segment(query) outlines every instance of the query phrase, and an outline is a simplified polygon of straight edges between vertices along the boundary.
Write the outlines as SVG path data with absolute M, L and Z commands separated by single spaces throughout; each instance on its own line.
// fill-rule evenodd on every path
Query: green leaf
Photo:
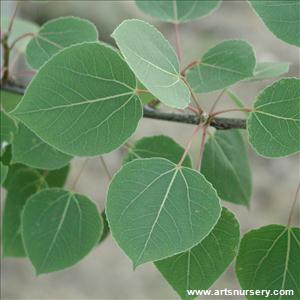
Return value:
M 271 1 L 269 0 L 265 1 L 259 0 L 260 1 L 249 0 L 253 8 L 258 15 L 262 20 L 269 30 L 276 36 L 280 39 L 290 44 L 300 47 L 300 36 L 299 32 L 300 12 L 300 2 L 297 0 L 276 0 Z
M 166 105 L 177 108 L 184 108 L 190 103 L 190 92 L 188 88 L 181 78 L 178 59 L 174 50 L 169 43 L 157 29 L 148 23 L 138 20 L 125 20 L 116 28 L 112 35 L 120 49 L 126 61 L 142 84 L 157 98 Z
M 258 95 L 254 104 L 254 109 L 251 113 L 247 123 L 247 127 L 249 136 L 249 142 L 257 153 L 262 156 L 269 157 L 280 157 L 289 155 L 300 151 L 300 79 L 294 78 L 284 78 L 274 83 L 270 86 L 266 88 Z
M 162 21 L 176 23 L 187 22 L 204 16 L 210 13 L 217 8 L 220 2 L 219 0 L 201 1 L 196 0 L 192 1 L 179 1 L 181 0 L 173 1 L 147 1 L 139 0 L 135 1 L 140 10 L 149 15 L 158 19 Z
M 139 95 L 140 101 L 141 99 L 142 104 L 147 104 L 156 98 L 149 92 L 140 92 Z M 144 85 L 140 82 L 138 80 L 137 84 L 137 88 L 140 89 L 145 89 Z
M 155 262 L 155 264 L 158 269 L 182 299 L 192 299 L 197 296 L 187 296 L 187 290 L 200 289 L 206 290 L 216 281 L 227 268 L 237 254 L 240 233 L 239 230 L 239 223 L 233 214 L 224 207 L 218 222 L 211 232 L 199 244 L 185 252 L 179 254 L 175 256 L 159 261 Z
M 34 69 L 38 69 L 55 54 L 67 47 L 78 43 L 98 41 L 98 33 L 94 24 L 87 20 L 76 17 L 62 17 L 60 18 L 54 19 L 47 22 L 42 26 L 36 36 L 31 40 L 26 49 L 26 56 L 28 64 Z
M 52 188 L 41 191 L 30 198 L 25 205 L 22 216 L 22 234 L 26 252 L 36 270 L 37 274 L 47 273 L 57 271 L 73 265 L 86 256 L 99 240 L 103 228 L 100 216 L 94 203 L 84 196 L 76 194 L 57 188 Z
M 203 56 L 199 64 L 187 72 L 187 79 L 193 90 L 198 93 L 210 92 L 228 87 L 241 80 L 252 76 L 255 67 L 256 61 L 252 47 L 247 42 L 239 40 L 229 40 L 218 44 L 206 52 Z
M 8 177 L 9 181 L 6 185 L 7 193 L 3 216 L 3 228 L 2 232 L 3 252 L 4 256 L 22 257 L 26 255 L 23 245 L 21 234 L 21 212 L 28 198 L 39 190 L 48 187 L 43 177 L 38 172 L 28 168 L 19 168 L 16 172 L 10 173 Z
M 5 165 L 0 162 L 0 169 L 1 181 L 0 179 L 1 187 L 4 182 L 7 176 L 8 170 L 8 166 Z
M 198 244 L 212 229 L 220 216 L 221 208 L 217 194 L 209 182 L 197 171 L 184 167 L 179 167 L 166 159 L 156 158 L 134 160 L 124 165 L 114 177 L 110 184 L 107 199 L 106 214 L 113 237 L 132 261 L 135 267 L 143 263 L 168 257 L 184 251 Z
M 17 18 L 14 21 L 11 33 L 8 39 L 8 43 L 10 46 L 12 42 L 17 38 L 27 33 L 33 33 L 33 34 L 37 33 L 39 29 L 38 25 L 30 21 Z M 16 43 L 15 48 L 20 52 L 24 52 L 28 43 L 30 40 L 30 38 L 25 38 Z M 1 17 L 1 32 L 7 32 L 9 25 L 10 21 L 10 17 Z
M 277 300 L 285 298 L 291 300 L 296 300 L 300 299 L 300 262 L 299 258 L 300 246 L 300 228 L 295 228 L 285 227 L 281 225 L 269 225 L 251 231 L 244 235 L 241 242 L 236 264 L 236 272 L 242 289 L 247 290 L 263 290 L 267 289 L 272 292 L 268 299 Z M 272 294 L 276 290 L 294 290 L 294 295 L 284 297 Z M 246 299 L 262 299 L 261 296 L 249 295 Z
M 185 150 L 171 138 L 167 136 L 161 135 L 157 136 L 146 137 L 139 140 L 134 143 L 133 147 L 129 148 L 127 156 L 124 158 L 123 162 L 126 163 L 135 159 L 146 158 L 158 157 L 167 159 L 176 164 L 179 162 Z M 183 166 L 188 167 L 192 167 L 191 159 L 189 155 L 187 155 L 183 162 Z
M 1 90 L 0 92 L 1 94 L 0 100 L 1 98 L 1 104 L 5 111 L 8 113 L 14 109 L 21 100 L 22 99 L 22 95 Z
M 0 137 L 1 143 L 1 156 L 3 153 L 5 148 L 12 143 L 14 136 L 17 130 L 17 128 L 16 124 L 13 119 L 8 116 L 7 114 L 2 111 L 0 112 L 1 120 L 1 133 Z
M 34 168 L 50 170 L 54 169 L 58 169 L 66 165 L 72 158 L 72 157 L 57 150 L 44 142 L 35 134 L 27 128 L 27 127 L 20 123 L 18 126 L 18 131 L 15 136 L 12 145 L 12 157 L 13 163 L 22 163 L 29 166 Z
M 208 139 L 205 145 L 201 170 L 201 173 L 205 176 L 207 180 L 213 184 L 220 198 L 226 201 L 247 206 L 248 208 L 251 196 L 252 182 L 250 168 L 247 156 L 247 150 L 242 136 L 239 130 L 228 130 L 226 131 L 218 130 Z
M 39 71 L 29 86 L 22 100 L 15 110 L 11 113 L 25 124 L 31 130 L 47 143 L 61 151 L 74 156 L 93 156 L 112 151 L 124 143 L 134 132 L 142 115 L 142 108 L 139 98 L 135 95 L 136 81 L 134 75 L 120 56 L 113 48 L 99 43 L 85 43 L 67 48 L 51 58 Z
M 230 100 L 232 100 L 233 103 L 239 108 L 246 108 L 246 107 L 244 103 L 236 94 L 229 90 L 226 90 L 226 94 L 227 94 Z M 247 116 L 249 115 L 249 112 L 244 111 L 246 112 L 243 113 Z
M 45 178 L 46 181 L 49 187 L 63 187 L 65 183 L 70 169 L 70 165 L 69 164 L 59 169 L 50 171 Z
M 264 62 L 262 63 L 258 63 L 255 68 L 253 76 L 246 80 L 254 81 L 259 80 L 269 79 L 280 76 L 281 75 L 288 72 L 289 70 L 289 63 L 278 63 L 268 62 Z
M 99 242 L 99 244 L 104 241 L 109 234 L 110 231 L 106 215 L 105 211 L 104 210 L 101 214 L 101 216 L 103 223 L 103 229 Z

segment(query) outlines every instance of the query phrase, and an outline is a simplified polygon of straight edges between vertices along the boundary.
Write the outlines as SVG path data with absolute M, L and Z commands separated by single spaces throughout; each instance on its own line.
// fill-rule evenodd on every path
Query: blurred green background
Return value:
M 2 299 L 178 299 L 176 294 L 151 263 L 139 267 L 134 272 L 129 260 L 110 236 L 77 265 L 64 271 L 36 277 L 32 265 L 25 259 L 16 259 L 8 258 L 2 259 Z M 299 76 L 300 50 L 283 42 L 270 33 L 254 13 L 246 1 L 223 1 L 222 5 L 212 14 L 194 22 L 183 24 L 180 28 L 184 58 L 183 65 L 198 58 L 212 46 L 225 39 L 243 39 L 249 41 L 255 49 L 257 61 L 290 62 L 291 66 L 287 76 Z M 253 182 L 253 193 L 250 210 L 246 208 L 223 203 L 235 213 L 240 221 L 242 234 L 250 229 L 273 223 L 286 223 L 288 214 L 300 176 L 299 154 L 286 158 L 268 160 L 257 156 L 249 146 L 249 155 L 252 168 Z M 109 35 L 124 19 L 135 18 L 145 20 L 157 26 L 174 46 L 175 40 L 173 25 L 159 22 L 139 12 L 133 1 L 22 1 L 18 17 L 41 24 L 47 20 L 61 16 L 71 15 L 89 19 L 98 27 L 100 40 L 114 45 L 114 41 Z M 76 186 L 76 191 L 87 195 L 97 202 L 99 209 L 104 209 L 106 192 L 109 181 L 98 158 L 90 158 Z M 137 131 L 131 139 L 133 141 L 143 136 L 162 134 L 170 135 L 183 146 L 191 134 L 193 126 L 143 119 Z M 274 80 L 266 80 L 261 82 L 239 83 L 231 89 L 250 106 L 258 92 Z M 234 262 L 211 289 L 239 288 L 234 272 Z M 119 149 L 104 157 L 112 173 L 118 170 L 125 150 Z M 72 163 L 71 172 L 66 186 L 72 183 L 85 159 L 75 159 Z M 10 16 L 15 6 L 15 1 L 1 1 L 1 17 Z M 202 106 L 208 109 L 218 93 L 201 94 L 200 101 Z M 232 107 L 232 103 L 224 96 L 218 107 L 222 109 Z M 16 66 L 18 72 L 25 70 L 25 64 L 21 57 Z M 192 155 L 195 159 L 198 155 L 199 141 L 195 141 Z M 293 223 L 299 226 L 299 205 Z M 5 195 L 2 190 L 1 204 L 3 205 Z M 243 116 L 237 112 L 227 116 Z M 28 74 L 21 80 L 26 82 Z

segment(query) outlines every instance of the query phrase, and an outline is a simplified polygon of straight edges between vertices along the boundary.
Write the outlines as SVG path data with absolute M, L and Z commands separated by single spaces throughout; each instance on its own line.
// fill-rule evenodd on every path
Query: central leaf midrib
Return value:
M 138 264 L 142 258 L 142 257 L 144 253 L 147 248 L 149 242 L 151 238 L 152 234 L 160 216 L 162 209 L 163 211 L 164 206 L 169 194 L 176 177 L 177 174 L 179 170 L 179 168 L 176 168 L 168 186 L 165 194 L 156 216 L 150 229 L 150 231 L 146 240 L 143 248 L 136 262 L 136 265 L 139 265 Z
M 75 106 L 87 105 L 88 104 L 95 103 L 103 101 L 109 100 L 120 97 L 134 94 L 131 92 L 125 92 L 127 93 L 123 93 L 96 99 L 82 101 L 80 102 L 70 104 L 66 104 L 57 106 L 50 107 L 48 108 L 44 108 L 36 110 L 27 111 L 23 112 L 16 112 L 18 111 L 18 107 L 13 111 L 12 112 L 13 115 L 21 115 L 31 113 L 36 113 L 44 111 L 50 111 L 58 109 L 74 107 Z

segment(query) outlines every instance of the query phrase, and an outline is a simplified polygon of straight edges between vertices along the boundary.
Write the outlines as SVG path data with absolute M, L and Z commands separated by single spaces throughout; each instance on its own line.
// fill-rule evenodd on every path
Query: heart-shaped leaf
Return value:
M 120 49 L 126 61 L 142 84 L 156 97 L 166 105 L 177 108 L 184 108 L 190 103 L 190 92 L 188 88 L 181 78 L 178 59 L 174 50 L 169 43 L 157 29 L 148 23 L 138 20 L 124 20 L 115 30 L 112 35 Z
M 146 137 L 136 141 L 132 147 L 128 149 L 128 154 L 124 159 L 124 163 L 130 162 L 135 159 L 146 158 L 158 157 L 167 159 L 176 164 L 179 162 L 185 150 L 171 138 L 167 136 L 162 135 L 156 136 Z M 187 167 L 192 167 L 191 159 L 189 155 L 187 155 L 184 160 L 182 164 Z
M 107 198 L 106 212 L 110 229 L 115 240 L 133 262 L 135 267 L 143 263 L 168 257 L 184 251 L 198 244 L 213 228 L 220 216 L 221 209 L 217 193 L 208 181 L 198 172 L 189 168 L 181 167 L 165 159 L 156 158 L 138 159 L 124 165 L 114 177 L 110 185 Z
M 199 64 L 187 72 L 187 79 L 193 90 L 198 93 L 210 92 L 216 90 L 222 89 L 226 87 L 230 86 L 239 81 L 252 76 L 255 67 L 256 61 L 252 47 L 247 42 L 239 40 L 230 40 L 220 43 L 206 52 L 203 56 Z
M 300 151 L 300 79 L 294 78 L 284 78 L 274 83 L 270 86 L 266 88 L 258 95 L 254 105 L 254 110 L 250 114 L 247 124 L 250 143 L 259 155 L 267 157 L 280 157 L 289 155 Z
M 217 280 L 236 256 L 238 248 L 240 232 L 239 231 L 239 224 L 235 217 L 230 211 L 223 207 L 221 215 L 216 225 L 206 238 L 205 238 L 197 245 L 187 251 L 166 259 L 155 262 L 155 264 L 158 269 L 182 299 L 192 299 L 197 296 L 190 296 L 187 294 L 187 290 L 206 290 Z
M 14 163 L 22 163 L 29 166 L 35 168 L 51 170 L 54 169 L 58 169 L 66 165 L 72 158 L 72 157 L 59 151 L 42 141 L 40 138 L 20 122 L 18 125 L 18 130 L 15 136 L 12 146 L 12 159 Z
M 300 47 L 300 36 L 299 32 L 300 12 L 300 2 L 297 0 L 269 0 L 265 1 L 261 0 L 248 0 L 255 11 L 259 16 L 270 31 L 280 39 L 290 44 Z
M 269 299 L 278 300 L 285 298 L 291 300 L 296 300 L 300 299 L 300 262 L 299 258 L 300 246 L 300 228 L 295 228 L 285 227 L 281 225 L 269 225 L 251 231 L 244 235 L 241 242 L 236 264 L 236 272 L 241 286 L 243 290 L 270 290 Z M 292 290 L 294 293 L 284 297 L 277 292 L 281 290 Z M 261 300 L 262 295 L 248 295 L 246 299 L 254 299 Z
M 4 256 L 8 256 L 19 257 L 26 256 L 23 245 L 21 234 L 21 212 L 28 198 L 39 190 L 47 187 L 47 184 L 40 173 L 29 168 L 21 167 L 14 172 L 9 172 L 6 185 L 7 195 L 5 202 L 3 217 L 3 225 L 2 234 L 3 252 Z
M 51 58 L 40 70 L 29 86 L 21 102 L 12 113 L 17 118 L 42 139 L 47 143 L 61 151 L 76 156 L 92 156 L 109 152 L 119 147 L 135 130 L 142 115 L 142 108 L 140 100 L 135 94 L 136 80 L 134 75 L 119 54 L 111 47 L 98 43 L 85 43 L 67 48 Z
M 169 22 L 177 23 L 186 22 L 202 17 L 210 13 L 217 8 L 221 1 L 217 0 L 203 1 L 204 0 L 182 1 L 178 0 L 168 1 L 153 1 L 135 0 L 137 6 L 145 13 L 162 21 Z
M 47 22 L 41 27 L 39 31 L 29 43 L 26 49 L 26 56 L 28 64 L 34 69 L 38 69 L 55 54 L 67 47 L 78 43 L 98 41 L 98 33 L 94 24 L 87 20 L 76 17 L 62 17 L 60 18 L 54 19 Z
M 249 163 L 247 157 L 247 150 L 242 136 L 239 130 L 230 130 L 226 131 L 218 130 L 209 138 L 205 145 L 202 163 L 201 172 L 206 178 L 206 179 L 212 183 L 221 199 L 234 203 L 249 206 L 252 183 Z
M 53 272 L 66 268 L 75 264 L 90 252 L 90 251 L 98 242 L 103 229 L 101 218 L 94 203 L 84 196 L 76 194 L 57 188 L 53 188 L 43 190 L 29 198 L 23 210 L 21 228 L 25 249 L 28 256 L 36 270 L 37 274 Z

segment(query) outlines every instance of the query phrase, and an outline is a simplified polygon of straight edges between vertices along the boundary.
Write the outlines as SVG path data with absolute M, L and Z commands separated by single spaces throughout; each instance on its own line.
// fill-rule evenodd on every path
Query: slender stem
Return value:
M 199 114 L 197 113 L 199 113 L 198 109 L 194 108 L 193 106 L 189 105 L 187 108 L 195 113 Z
M 201 171 L 201 166 L 203 157 L 205 142 L 207 134 L 207 131 L 208 125 L 205 125 L 203 128 L 201 142 L 200 147 L 200 151 L 198 163 L 196 167 L 197 170 Z
M 194 131 L 187 144 L 185 148 L 185 150 L 178 164 L 177 163 L 177 167 L 180 167 L 182 164 L 186 156 L 190 150 L 192 143 L 194 139 L 203 125 L 203 123 L 201 123 L 197 125 Z
M 198 60 L 194 60 L 196 61 L 193 61 L 187 65 L 187 66 L 182 69 L 181 74 L 183 76 L 185 76 L 186 71 L 191 68 L 200 63 Z
M 86 158 L 83 163 L 73 183 L 71 186 L 71 189 L 74 189 L 77 183 L 80 178 L 85 167 L 88 161 L 88 158 Z
M 104 169 L 106 174 L 110 181 L 111 179 L 112 181 L 112 176 L 110 171 L 107 165 L 103 156 L 101 155 L 99 156 L 100 162 L 101 164 Z
M 297 201 L 300 191 L 300 182 L 299 182 L 297 187 L 295 197 L 293 202 L 289 213 L 287 226 L 289 227 L 291 224 L 293 213 L 294 212 Z
M 240 111 L 251 112 L 254 110 L 250 108 L 230 108 L 232 109 L 227 109 L 215 112 L 209 115 L 212 117 L 216 117 L 214 116 L 222 114 L 224 113 L 237 111 L 240 112 Z
M 198 114 L 200 115 L 203 113 L 203 109 L 200 106 L 198 102 L 195 94 L 192 89 L 190 85 L 184 77 L 182 77 L 182 79 L 186 84 L 191 94 L 192 99 L 194 102 L 198 110 Z
M 9 66 L 10 50 L 8 44 L 8 36 L 6 33 L 5 35 L 1 41 L 3 50 L 3 82 L 7 82 L 9 79 Z
M 17 2 L 13 13 L 10 20 L 7 33 L 9 34 L 7 35 L 9 35 L 12 29 L 13 25 L 17 12 L 18 8 L 20 3 L 18 2 Z
M 135 92 L 136 91 L 138 93 L 151 93 L 146 89 L 142 89 L 136 88 Z
M 175 22 L 177 23 L 174 23 L 175 32 L 176 42 L 176 49 L 179 62 L 181 65 L 182 56 L 182 52 L 180 36 L 179 25 L 179 23 Z
M 150 103 L 143 106 L 143 118 L 149 118 L 159 120 L 191 124 L 197 125 L 204 122 L 204 117 L 198 114 L 185 112 L 183 113 L 179 113 L 172 111 L 166 111 L 159 109 L 154 109 Z M 211 120 L 209 125 L 217 129 L 227 130 L 234 129 L 246 129 L 246 120 L 241 118 L 230 118 L 216 117 Z M 26 87 L 17 83 L 13 81 L 2 81 L 0 85 L 0 89 L 4 91 L 10 92 L 16 94 L 22 95 L 25 93 Z M 160 102 L 156 99 L 157 103 Z
M 223 89 L 216 99 L 211 108 L 209 112 L 209 114 L 212 114 L 214 111 L 218 103 L 222 97 L 224 93 L 226 90 L 227 89 Z
M 12 42 L 10 46 L 10 50 L 14 48 L 13 47 L 17 44 L 16 43 L 23 39 L 27 37 L 31 37 L 35 35 L 34 33 L 26 33 L 22 35 L 17 38 Z

